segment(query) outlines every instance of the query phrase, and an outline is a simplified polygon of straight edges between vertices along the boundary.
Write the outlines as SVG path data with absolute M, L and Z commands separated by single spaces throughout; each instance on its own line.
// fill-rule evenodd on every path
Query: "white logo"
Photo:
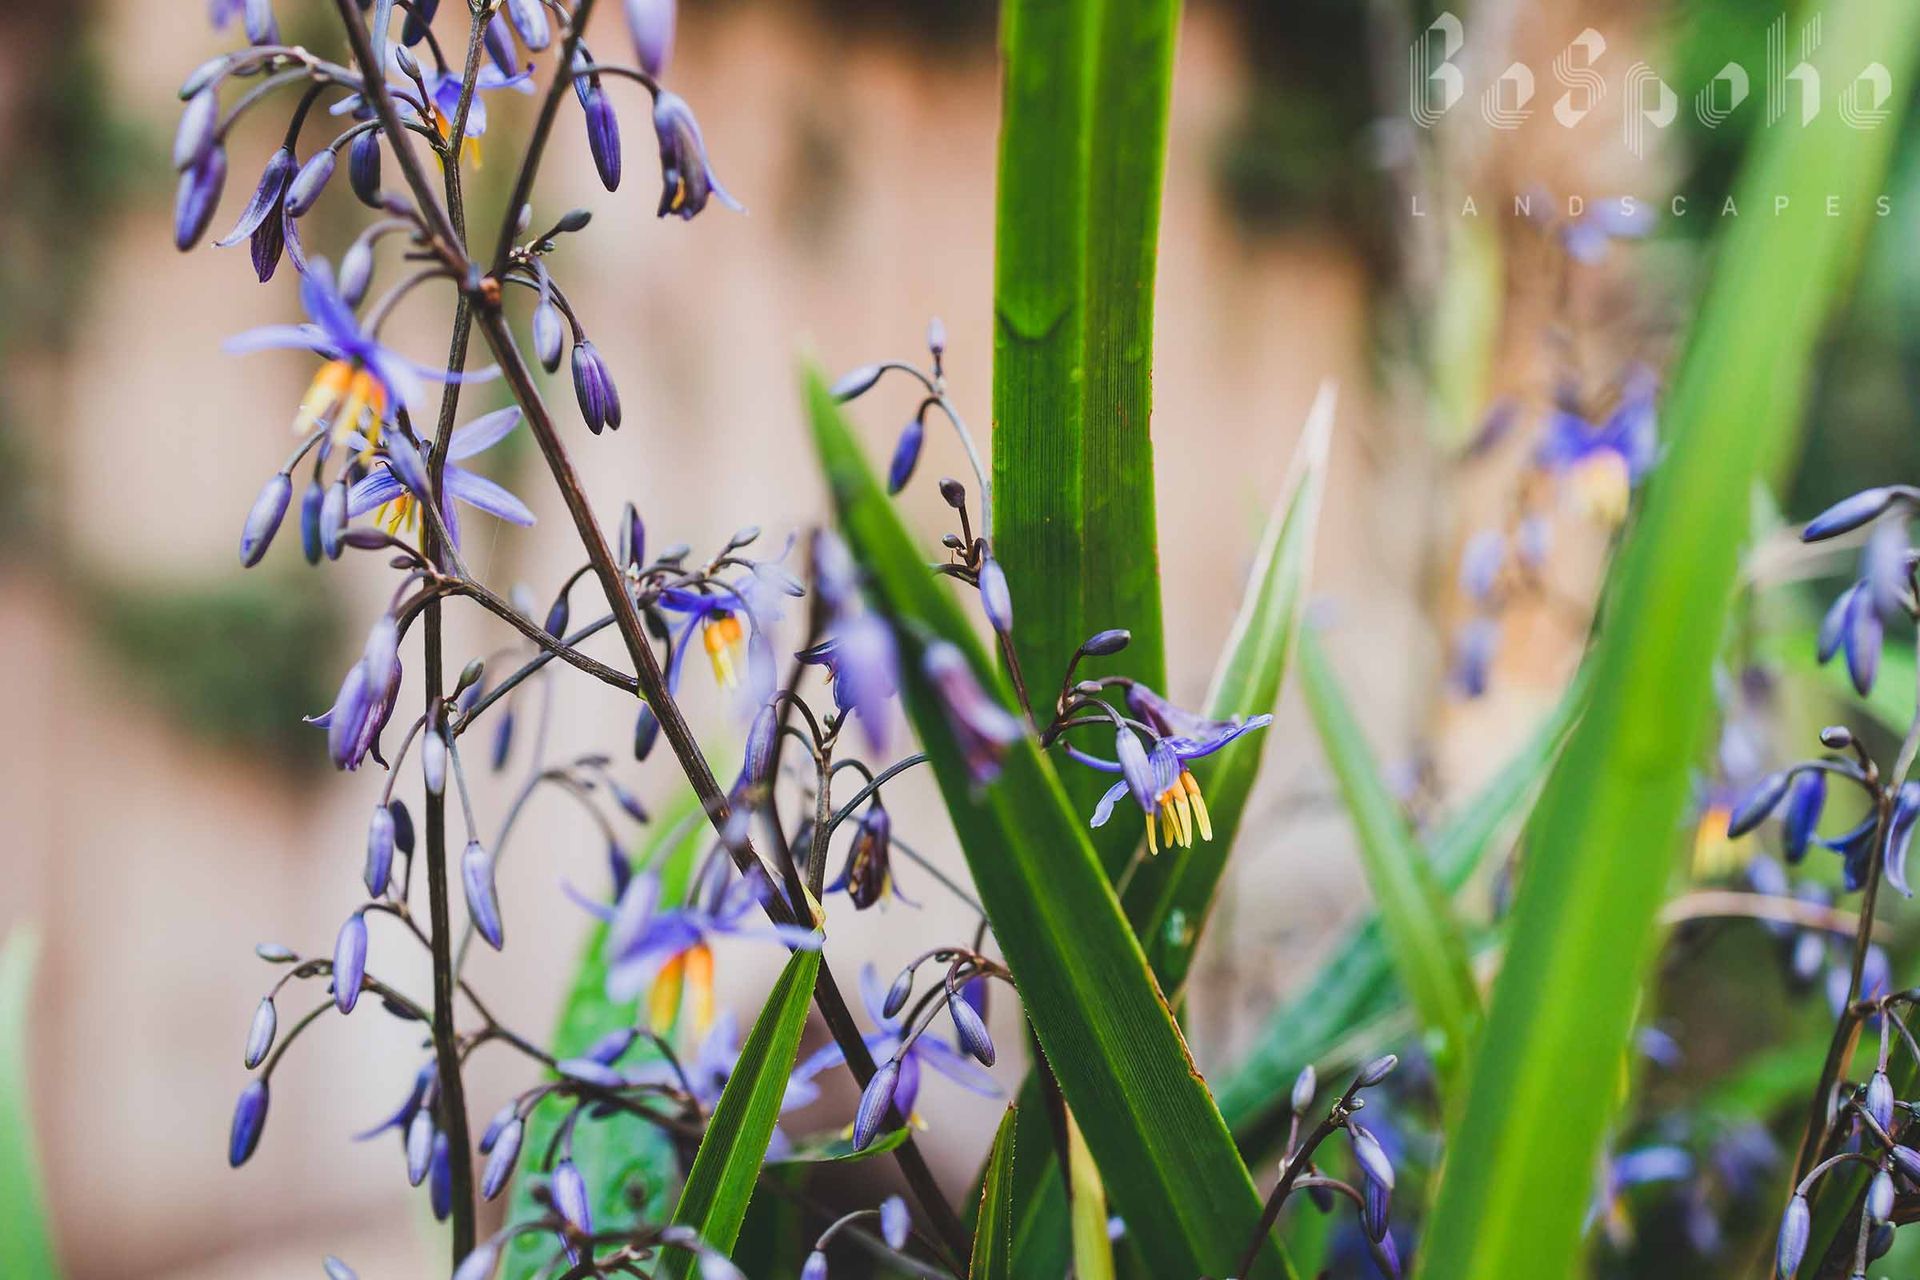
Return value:
M 1534 114 L 1529 105 L 1535 94 L 1535 81 L 1532 69 L 1517 60 L 1483 91 L 1481 102 L 1482 116 L 1491 127 L 1502 130 L 1514 130 Z
M 1464 28 L 1459 18 L 1449 12 L 1442 12 L 1413 43 L 1409 51 L 1409 99 L 1412 118 L 1422 128 L 1432 128 L 1442 115 L 1458 102 L 1464 92 L 1464 75 L 1451 61 L 1464 44 Z
M 1553 60 L 1554 77 L 1568 90 L 1555 103 L 1554 116 L 1565 127 L 1572 128 L 1606 97 L 1606 81 L 1593 67 L 1607 47 L 1604 37 L 1591 28 L 1586 28 Z

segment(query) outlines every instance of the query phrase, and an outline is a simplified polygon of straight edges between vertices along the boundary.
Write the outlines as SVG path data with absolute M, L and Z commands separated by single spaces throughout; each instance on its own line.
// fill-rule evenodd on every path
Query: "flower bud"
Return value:
M 254 45 L 277 44 L 280 40 L 278 28 L 271 7 L 270 0 L 245 0 L 243 11 L 243 24 L 249 42 Z
M 337 936 L 333 959 L 333 993 L 336 1006 L 341 1014 L 350 1014 L 357 1003 L 365 973 L 368 943 L 368 933 L 363 914 L 355 911 L 343 924 Z
M 504 937 L 495 884 L 495 870 L 493 857 L 478 840 L 469 840 L 462 858 L 462 880 L 470 916 L 476 929 L 485 941 L 496 950 L 503 949 Z
M 888 477 L 888 493 L 898 495 L 910 480 L 919 460 L 925 437 L 925 426 L 923 418 L 917 417 L 908 422 L 902 430 L 890 463 Z
M 626 0 L 626 17 L 639 65 L 650 76 L 660 78 L 671 56 L 675 39 L 676 0 Z
M 1738 839 L 1754 829 L 1772 813 L 1784 795 L 1791 780 L 1789 773 L 1782 771 L 1766 776 L 1750 790 L 1734 810 L 1729 820 L 1727 833 L 1728 839 Z
M 772 701 L 760 707 L 749 730 L 743 764 L 743 781 L 754 786 L 765 785 L 771 774 L 775 747 L 778 741 L 779 721 Z
M 1371 1060 L 1361 1068 L 1356 1077 L 1356 1086 L 1363 1089 L 1373 1087 L 1382 1082 L 1398 1065 L 1397 1055 L 1387 1054 Z
M 949 995 L 948 1007 L 961 1047 L 985 1066 L 992 1066 L 996 1058 L 996 1051 L 983 1020 L 970 1004 L 954 995 Z
M 364 239 L 356 239 L 342 258 L 339 273 L 339 287 L 343 301 L 350 307 L 358 307 L 370 289 L 375 263 L 374 253 L 371 243 Z
M 418 1187 L 429 1174 L 435 1137 L 435 1126 L 430 1108 L 421 1105 L 414 1113 L 409 1122 L 405 1136 L 405 1151 L 409 1184 Z
M 896 1251 L 903 1250 L 907 1242 L 911 1224 L 909 1212 L 905 1201 L 898 1195 L 888 1195 L 880 1205 L 881 1234 L 888 1247 Z
M 1796 1272 L 1807 1250 L 1811 1226 L 1810 1208 L 1804 1195 L 1796 1194 L 1792 1198 L 1783 1217 L 1776 1248 L 1776 1269 L 1779 1277 L 1790 1277 Z
M 929 352 L 937 360 L 943 357 L 947 344 L 947 332 L 944 323 L 940 317 L 936 316 L 929 320 L 926 339 Z
M 301 506 L 301 530 L 303 554 L 309 564 L 318 564 L 324 553 L 320 533 L 320 518 L 325 496 L 325 488 L 314 478 L 303 492 Z
M 296 954 L 289 948 L 277 943 L 259 943 L 254 949 L 257 956 L 264 961 L 277 964 L 288 963 L 296 959 Z
M 1875 1174 L 1868 1191 L 1866 1202 L 1866 1209 L 1869 1221 L 1875 1224 L 1884 1223 L 1891 1217 L 1895 1200 L 1895 1186 L 1890 1173 L 1883 1168 Z
M 448 748 L 446 740 L 438 726 L 427 728 L 423 735 L 421 755 L 424 784 L 429 794 L 435 796 L 444 795 L 448 760 Z
M 543 368 L 550 374 L 557 371 L 563 353 L 564 337 L 561 315 L 557 306 L 550 301 L 543 300 L 536 306 L 532 318 L 532 333 L 535 352 Z
M 1009 634 L 1011 629 L 1012 603 L 1005 573 L 997 561 L 989 557 L 983 564 L 978 577 L 978 587 L 983 609 L 995 631 L 1003 635 Z
M 1890 1131 L 1893 1125 L 1895 1101 L 1894 1092 L 1887 1074 L 1883 1069 L 1875 1069 L 1865 1090 L 1864 1108 L 1882 1131 Z
M 269 1099 L 268 1082 L 264 1079 L 255 1079 L 242 1090 L 237 1101 L 231 1124 L 229 1147 L 229 1166 L 237 1168 L 246 1162 L 257 1148 L 267 1114 Z
M 638 711 L 635 725 L 633 750 L 636 760 L 644 761 L 653 749 L 658 739 L 660 727 L 659 722 L 649 705 L 643 702 Z
M 873 387 L 886 370 L 883 364 L 874 363 L 859 366 L 844 374 L 831 385 L 829 392 L 836 402 L 846 402 L 861 396 Z
M 309 211 L 322 193 L 333 175 L 337 165 L 337 154 L 329 147 L 318 151 L 303 164 L 288 187 L 285 199 L 285 207 L 289 215 L 299 217 Z
M 560 1161 L 553 1169 L 550 1186 L 551 1197 L 554 1208 L 572 1229 L 582 1235 L 592 1235 L 593 1222 L 590 1204 L 584 1179 L 572 1160 L 568 1158 Z
M 218 121 L 218 99 L 216 90 L 210 86 L 200 90 L 188 99 L 179 121 L 173 147 L 173 164 L 176 172 L 184 172 L 200 163 L 214 145 Z
M 454 1272 L 452 1280 L 485 1280 L 492 1275 L 498 1256 L 498 1245 L 490 1240 L 482 1243 L 464 1258 Z
M 1084 642 L 1080 649 L 1081 654 L 1088 656 L 1108 656 L 1121 651 L 1127 647 L 1131 639 L 1130 631 L 1123 629 L 1108 629 L 1097 633 Z
M 1350 1122 L 1347 1127 L 1349 1140 L 1357 1162 L 1368 1179 L 1383 1184 L 1388 1190 L 1394 1186 L 1394 1171 L 1391 1163 L 1377 1139 L 1364 1127 Z
M 1908 1146 L 1897 1144 L 1890 1149 L 1889 1154 L 1893 1160 L 1897 1171 L 1904 1177 L 1911 1181 L 1920 1181 L 1920 1153 Z
M 897 1060 L 891 1060 L 879 1067 L 863 1091 L 856 1112 L 852 1144 L 856 1151 L 865 1149 L 876 1136 L 890 1109 L 899 1082 L 900 1068 Z
M 356 1272 L 336 1256 L 328 1255 L 322 1259 L 323 1270 L 328 1280 L 358 1280 Z
M 492 1200 L 504 1189 L 516 1166 L 524 1134 L 524 1124 L 516 1116 L 501 1130 L 491 1148 L 483 1171 L 480 1190 L 484 1200 Z
M 380 188 L 382 176 L 382 154 L 379 130 L 371 129 L 355 137 L 349 151 L 349 183 L 355 195 L 363 204 L 376 209 L 380 207 Z
M 800 1273 L 800 1280 L 828 1280 L 828 1260 L 823 1252 L 816 1250 L 809 1254 Z
M 415 848 L 415 832 L 409 811 L 403 801 L 396 798 L 388 806 L 394 821 L 394 839 L 396 847 L 402 854 L 411 855 Z
M 323 499 L 318 524 L 319 539 L 322 551 L 329 560 L 337 560 L 344 547 L 347 525 L 348 487 L 343 478 L 329 487 Z
M 1389 1224 L 1390 1190 L 1370 1177 L 1365 1183 L 1362 1210 L 1362 1226 L 1370 1240 L 1379 1241 L 1385 1236 Z
M 1301 1069 L 1293 1084 L 1290 1099 L 1291 1109 L 1296 1114 L 1303 1115 L 1311 1106 L 1317 1091 L 1317 1075 L 1313 1066 L 1309 1064 Z
M 452 1177 L 449 1139 L 445 1133 L 440 1133 L 435 1136 L 429 1168 L 429 1194 L 430 1206 L 436 1221 L 445 1222 L 450 1217 L 452 1205 Z
M 257 1007 L 250 1026 L 246 1044 L 244 1065 L 250 1070 L 260 1065 L 271 1049 L 275 1039 L 277 1028 L 277 1014 L 273 999 L 269 996 L 263 998 Z
M 263 557 L 284 517 L 291 499 L 292 483 L 288 473 L 280 472 L 274 475 L 261 490 L 248 514 L 243 530 L 240 547 L 240 557 L 244 567 L 253 567 Z
M 545 50 L 551 41 L 551 29 L 545 9 L 539 0 L 506 0 L 504 8 L 513 27 L 529 51 L 538 52 Z
M 1801 532 L 1803 542 L 1819 541 L 1852 531 L 1878 516 L 1894 499 L 1895 491 L 1888 487 L 1875 487 L 1856 493 L 1831 506 L 1808 522 Z
M 377 805 L 374 809 L 369 824 L 364 880 L 370 895 L 378 899 L 386 893 L 390 881 L 395 843 L 394 821 L 392 811 L 384 805 Z
M 886 994 L 882 1008 L 883 1016 L 890 1019 L 898 1015 L 910 997 L 913 989 L 914 977 L 914 969 L 908 968 L 901 971 Z
M 590 151 L 603 186 L 610 192 L 617 190 L 622 176 L 622 158 L 619 123 L 610 100 L 599 86 L 583 81 L 583 104 Z
M 620 427 L 621 412 L 618 394 L 605 364 L 590 340 L 577 343 L 573 349 L 572 368 L 576 396 L 584 421 L 592 433 L 598 435 L 605 426 Z
M 961 510 L 966 505 L 967 494 L 965 487 L 956 479 L 949 477 L 941 479 L 938 488 L 942 498 L 952 509 Z

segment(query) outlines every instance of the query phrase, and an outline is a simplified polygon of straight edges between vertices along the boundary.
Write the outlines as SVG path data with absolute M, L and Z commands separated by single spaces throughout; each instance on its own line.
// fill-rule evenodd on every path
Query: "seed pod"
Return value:
M 856 1113 L 852 1143 L 855 1150 L 864 1150 L 877 1134 L 891 1107 L 900 1076 L 900 1067 L 897 1060 L 891 1060 L 879 1067 L 863 1091 Z
M 244 1088 L 238 1098 L 232 1120 L 229 1145 L 229 1166 L 237 1168 L 246 1162 L 257 1148 L 268 1112 L 269 1094 L 268 1082 L 264 1079 L 255 1079 Z
M 240 545 L 240 557 L 244 567 L 253 567 L 263 557 L 283 519 L 290 503 L 292 488 L 291 478 L 286 472 L 279 472 L 270 478 L 257 497 L 246 519 Z
M 495 884 L 494 859 L 478 840 L 469 840 L 462 858 L 462 880 L 470 917 L 476 929 L 485 941 L 496 950 L 503 949 L 504 937 Z
M 244 1064 L 249 1071 L 260 1065 L 271 1049 L 275 1039 L 277 1028 L 277 1014 L 273 999 L 269 996 L 262 999 L 257 1007 L 250 1026 L 246 1044 Z
M 333 993 L 336 1006 L 341 1014 L 351 1013 L 357 1002 L 365 974 L 368 942 L 368 932 L 363 915 L 357 911 L 344 922 L 337 936 L 333 959 Z

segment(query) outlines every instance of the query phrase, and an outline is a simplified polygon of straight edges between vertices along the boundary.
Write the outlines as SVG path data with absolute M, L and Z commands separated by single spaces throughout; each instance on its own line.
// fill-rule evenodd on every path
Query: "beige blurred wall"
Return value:
M 14 676 L 0 787 L 8 821 L 0 925 L 35 920 L 46 940 L 34 1046 L 37 1108 L 61 1247 L 72 1277 L 313 1277 L 321 1251 L 340 1252 L 368 1279 L 433 1274 L 439 1252 L 403 1182 L 397 1144 L 346 1141 L 399 1100 L 421 1055 L 413 1034 L 375 1011 L 319 1024 L 278 1076 L 264 1144 L 243 1173 L 226 1170 L 223 1149 L 248 1015 L 270 973 L 248 953 L 263 938 L 322 953 L 355 897 L 372 775 L 288 777 L 192 739 L 101 667 L 74 606 L 30 566 L 5 570 L 0 661 Z M 584 202 L 597 218 L 555 261 L 620 381 L 627 426 L 598 440 L 578 428 L 564 387 L 555 399 L 602 517 L 633 497 L 657 541 L 708 545 L 747 522 L 784 532 L 820 515 L 820 493 L 793 394 L 797 352 L 839 367 L 915 349 L 929 313 L 946 318 L 958 403 L 983 428 L 988 418 L 995 72 L 985 50 L 938 61 L 885 42 L 831 41 L 800 15 L 761 5 L 685 21 L 673 81 L 698 109 L 720 173 L 752 213 L 656 223 L 650 137 L 636 102 L 625 100 L 626 186 L 613 198 L 597 187 L 571 103 L 563 111 L 543 215 Z M 1317 583 L 1339 601 L 1340 662 L 1390 760 L 1413 738 L 1440 660 L 1414 590 L 1445 510 L 1416 427 L 1372 416 L 1361 264 L 1335 235 L 1245 239 L 1216 202 L 1212 156 L 1240 89 L 1234 31 L 1203 7 L 1186 21 L 1176 80 L 1155 357 L 1162 546 L 1174 694 L 1197 698 L 1228 626 L 1255 537 L 1319 379 L 1338 378 L 1343 395 Z M 158 201 L 120 218 L 103 248 L 74 351 L 35 391 L 59 543 L 91 569 L 151 585 L 232 575 L 239 518 L 288 445 L 284 424 L 311 366 L 298 355 L 222 356 L 226 335 L 296 313 L 290 270 L 266 289 L 253 284 L 242 250 L 175 255 Z M 1201 1062 L 1221 1066 L 1331 926 L 1359 908 L 1355 866 L 1304 719 L 1290 702 L 1272 730 L 1269 780 L 1250 813 L 1216 943 L 1193 993 Z M 541 1034 L 566 979 L 582 920 L 558 882 L 601 883 L 601 842 L 576 812 L 548 798 L 501 870 L 510 947 L 472 967 L 499 1014 Z M 103 6 L 117 98 L 165 137 L 180 73 L 212 49 L 196 4 L 122 0 Z M 544 519 L 528 536 L 470 521 L 468 555 L 476 572 L 550 587 L 574 565 L 565 519 L 531 459 L 516 484 Z M 864 956 L 896 963 L 933 931 L 960 932 L 968 921 L 921 878 L 925 917 L 836 915 L 830 958 L 850 981 Z M 630 709 L 565 671 L 555 681 L 560 748 L 624 747 Z M 952 1091 L 937 1095 L 928 1143 L 951 1185 L 963 1186 L 993 1108 Z M 745 1008 L 765 989 L 774 955 L 739 947 L 721 957 L 725 993 Z M 481 1117 L 530 1074 L 518 1062 L 482 1054 L 471 1093 Z M 936 438 L 908 505 L 928 532 L 940 528 L 928 478 L 963 467 L 949 440 Z M 370 564 L 341 564 L 356 634 L 384 598 L 385 574 Z M 960 864 L 924 791 L 896 819 L 953 868 Z M 376 923 L 374 965 L 421 988 L 422 960 Z M 882 394 L 857 414 L 877 451 L 913 406 Z M 239 209 L 267 145 L 256 139 L 234 166 L 219 224 Z M 455 651 L 498 645 L 502 632 L 455 608 Z M 407 346 L 433 360 L 441 318 L 419 305 Z M 703 690 L 692 709 L 717 745 L 738 736 Z M 668 790 L 670 762 L 624 771 L 656 799 Z M 829 189 L 808 180 L 824 136 L 839 160 Z M 1004 1000 L 994 1023 L 1003 1046 L 1022 1040 Z M 504 788 L 488 785 L 478 803 L 491 831 Z M 810 1117 L 823 1128 L 844 1121 L 845 1098 Z M 496 109 L 496 143 L 526 118 Z M 1011 1051 L 996 1074 L 1011 1087 L 1020 1068 Z

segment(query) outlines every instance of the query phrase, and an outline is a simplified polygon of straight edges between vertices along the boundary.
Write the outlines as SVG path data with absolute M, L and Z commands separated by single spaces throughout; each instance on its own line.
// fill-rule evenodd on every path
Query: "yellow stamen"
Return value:
M 1570 479 L 1577 503 L 1590 517 L 1610 527 L 1619 525 L 1625 518 L 1631 501 L 1631 478 L 1626 461 L 1620 454 L 1611 450 L 1599 450 L 1574 466 Z
M 1183 791 L 1177 783 L 1163 795 L 1161 803 L 1164 810 L 1170 810 L 1174 815 L 1182 847 L 1191 848 L 1193 843 L 1193 824 L 1191 811 Z
M 692 995 L 692 1025 L 695 1033 L 703 1035 L 711 1025 L 715 1014 L 714 959 L 710 947 L 702 943 L 690 949 L 685 956 L 686 984 Z
M 332 412 L 346 391 L 354 375 L 353 364 L 344 360 L 332 360 L 322 366 L 313 379 L 299 406 L 293 425 L 293 433 L 303 435 L 311 430 Z
M 1198 783 L 1190 771 L 1182 771 L 1180 782 L 1186 796 L 1190 802 L 1194 818 L 1197 823 L 1201 841 L 1210 842 L 1213 838 L 1210 816 Z
M 717 683 L 727 688 L 738 688 L 740 681 L 734 654 L 744 643 L 744 630 L 737 616 L 731 613 L 720 613 L 710 618 L 703 630 L 702 641 L 712 665 Z
M 672 956 L 660 969 L 654 983 L 649 999 L 649 1018 L 651 1029 L 658 1035 L 666 1035 L 672 1028 L 679 1012 L 685 976 L 687 952 Z
M 1155 820 L 1153 812 L 1148 812 L 1145 816 L 1145 828 L 1150 855 L 1156 855 L 1159 851 L 1155 828 Z

